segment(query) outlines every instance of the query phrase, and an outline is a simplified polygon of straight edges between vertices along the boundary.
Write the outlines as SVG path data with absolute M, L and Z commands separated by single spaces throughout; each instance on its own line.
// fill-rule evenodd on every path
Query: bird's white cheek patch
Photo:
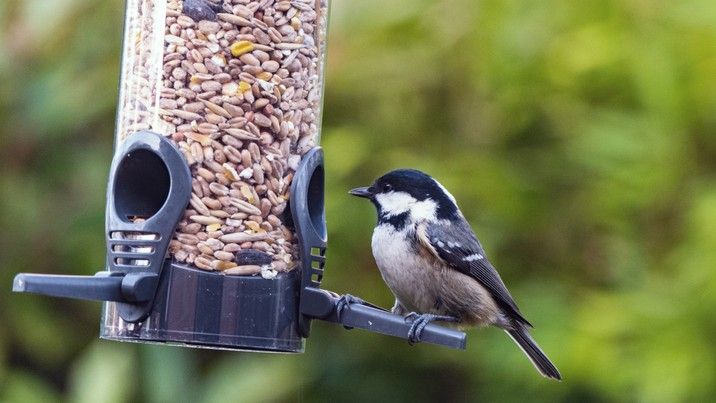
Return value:
M 411 207 L 417 200 L 405 192 L 390 192 L 376 195 L 376 199 L 384 212 L 389 217 L 401 214 L 409 210 Z
M 426 199 L 426 200 L 418 202 L 417 201 L 411 206 L 410 211 L 411 218 L 415 221 L 424 220 L 435 220 L 436 218 L 437 205 L 434 201 L 430 199 Z
M 385 213 L 386 217 L 392 217 L 406 212 L 410 212 L 411 219 L 415 221 L 422 220 L 434 220 L 436 217 L 437 205 L 434 200 L 428 199 L 419 201 L 406 192 L 388 192 L 390 193 L 379 194 L 375 197 L 381 207 L 381 210 Z

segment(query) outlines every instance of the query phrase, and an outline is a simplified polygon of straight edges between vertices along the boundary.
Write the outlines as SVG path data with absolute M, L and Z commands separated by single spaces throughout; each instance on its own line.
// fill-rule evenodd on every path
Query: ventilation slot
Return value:
M 311 254 L 310 256 L 311 260 L 310 264 L 311 274 L 311 279 L 313 286 L 318 287 L 320 286 L 324 273 L 325 259 L 326 248 L 315 248 L 311 248 Z
M 118 268 L 145 268 L 149 266 L 154 255 L 157 249 L 156 245 L 160 239 L 160 234 L 143 232 L 130 232 L 114 231 L 110 233 L 109 245 L 109 252 L 111 259 L 111 264 Z

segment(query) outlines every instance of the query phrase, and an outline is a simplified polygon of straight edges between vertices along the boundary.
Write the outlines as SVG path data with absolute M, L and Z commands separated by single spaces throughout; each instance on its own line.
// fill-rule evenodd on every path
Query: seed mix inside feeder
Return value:
M 255 1 L 165 0 L 127 0 L 125 32 L 114 154 L 108 185 L 106 221 L 107 269 L 92 276 L 69 276 L 21 274 L 15 278 L 14 291 L 105 301 L 100 337 L 114 340 L 171 343 L 202 347 L 291 352 L 301 352 L 314 317 L 406 339 L 410 325 L 403 318 L 367 304 L 320 289 L 327 245 L 323 195 L 324 177 L 323 154 L 319 144 L 329 0 Z M 465 334 L 431 324 L 423 332 L 424 341 L 464 349 Z

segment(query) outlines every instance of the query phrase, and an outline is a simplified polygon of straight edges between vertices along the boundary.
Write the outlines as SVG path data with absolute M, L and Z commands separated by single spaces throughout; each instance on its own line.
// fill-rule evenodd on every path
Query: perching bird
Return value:
M 385 282 L 397 299 L 392 311 L 413 321 L 409 334 L 410 342 L 420 342 L 422 329 L 432 320 L 454 322 L 461 326 L 479 326 L 492 325 L 505 330 L 524 352 L 542 375 L 549 378 L 561 379 L 560 373 L 530 336 L 528 329 L 533 326 L 524 317 L 495 269 L 487 258 L 480 243 L 459 209 L 453 196 L 438 182 L 428 175 L 416 170 L 403 169 L 390 172 L 376 180 L 371 186 L 353 189 L 350 194 L 368 199 L 377 207 L 378 221 L 372 236 L 372 249 L 375 260 Z

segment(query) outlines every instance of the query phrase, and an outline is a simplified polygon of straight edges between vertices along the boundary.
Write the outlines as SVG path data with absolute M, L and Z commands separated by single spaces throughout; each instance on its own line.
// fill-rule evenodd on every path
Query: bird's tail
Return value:
M 547 357 L 530 335 L 527 329 L 523 326 L 517 325 L 515 329 L 506 331 L 510 337 L 514 340 L 536 368 L 543 376 L 561 381 L 561 375 L 558 370 Z

